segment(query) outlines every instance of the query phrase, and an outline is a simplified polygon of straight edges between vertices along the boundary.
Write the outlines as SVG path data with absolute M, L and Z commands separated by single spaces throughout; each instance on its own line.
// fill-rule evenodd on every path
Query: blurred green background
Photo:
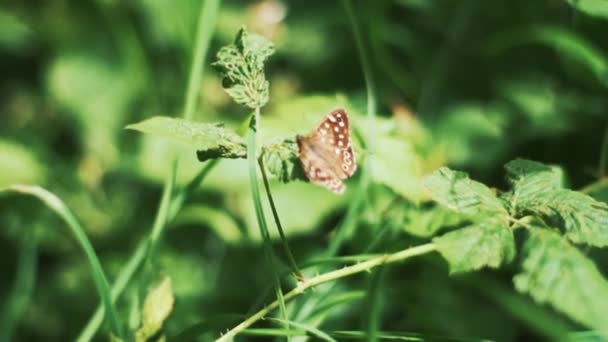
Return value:
M 428 197 L 418 184 L 422 176 L 445 164 L 469 172 L 473 178 L 497 188 L 505 188 L 503 164 L 517 156 L 562 166 L 571 189 L 586 188 L 598 199 L 607 200 L 606 174 L 608 114 L 608 1 L 512 0 L 382 0 L 352 2 L 363 29 L 379 100 L 377 168 L 369 195 L 371 205 L 359 216 L 356 233 L 339 253 L 344 255 L 395 250 L 424 242 L 450 218 L 426 203 Z M 201 168 L 193 148 L 122 129 L 128 124 L 156 115 L 179 116 L 182 111 L 201 1 L 197 0 L 28 0 L 4 0 L 0 5 L 0 187 L 15 183 L 38 184 L 59 195 L 80 219 L 111 281 L 143 236 L 149 234 L 174 153 L 181 153 L 178 184 L 183 184 Z M 267 78 L 270 82 L 270 104 L 263 109 L 262 140 L 267 142 L 308 132 L 327 111 L 342 105 L 347 108 L 359 133 L 367 129 L 365 85 L 351 26 L 339 1 L 222 1 L 198 93 L 197 121 L 221 122 L 236 130 L 241 129 L 248 111 L 232 103 L 221 87 L 220 76 L 209 67 L 219 47 L 230 43 L 241 25 L 274 41 L 277 50 L 267 64 Z M 154 266 L 156 274 L 170 275 L 177 303 L 164 329 L 169 337 L 202 320 L 223 313 L 247 314 L 256 304 L 270 284 L 251 201 L 245 160 L 221 161 L 166 230 Z M 64 341 L 76 338 L 99 301 L 85 257 L 61 220 L 34 199 L 12 195 L 0 197 L 0 301 L 3 320 L 15 341 Z M 458 340 L 487 338 L 505 341 L 552 338 L 552 331 L 581 330 L 575 322 L 512 291 L 510 268 L 449 277 L 446 265 L 435 255 L 386 269 L 382 276 L 382 329 L 451 337 Z M 352 195 L 338 196 L 305 182 L 271 183 L 272 190 L 297 262 L 302 263 L 322 254 Z M 329 330 L 365 330 L 366 304 L 361 293 L 373 285 L 368 275 L 339 280 L 336 291 L 353 297 L 317 316 L 301 319 Z M 150 279 L 138 276 L 118 302 L 119 313 L 127 322 L 150 286 Z M 412 207 L 398 217 L 382 217 L 381 212 L 392 200 Z M 607 272 L 605 255 L 596 258 L 603 273 Z M 105 325 L 96 338 L 107 339 Z

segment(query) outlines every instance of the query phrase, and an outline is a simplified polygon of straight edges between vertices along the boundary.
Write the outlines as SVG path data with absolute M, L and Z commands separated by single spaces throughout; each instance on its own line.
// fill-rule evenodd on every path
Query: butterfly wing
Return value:
M 338 109 L 326 115 L 323 119 L 308 136 L 298 136 L 297 140 L 300 152 L 300 158 L 304 171 L 311 182 L 324 186 L 335 192 L 340 193 L 344 191 L 345 187 L 341 180 L 345 179 L 353 175 L 356 170 L 356 164 L 351 142 L 350 143 L 349 121 L 347 113 L 343 109 Z

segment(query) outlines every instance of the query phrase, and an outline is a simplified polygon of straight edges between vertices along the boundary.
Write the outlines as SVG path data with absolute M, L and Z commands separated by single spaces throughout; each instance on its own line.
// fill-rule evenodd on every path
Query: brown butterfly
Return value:
M 350 139 L 349 124 L 348 114 L 342 109 L 338 109 L 329 113 L 325 117 L 312 131 L 309 135 L 305 136 L 298 135 L 296 138 L 299 149 L 299 157 L 304 171 L 308 179 L 313 183 L 323 186 L 336 193 L 344 193 L 345 186 L 342 180 L 349 178 L 355 173 L 357 167 Z

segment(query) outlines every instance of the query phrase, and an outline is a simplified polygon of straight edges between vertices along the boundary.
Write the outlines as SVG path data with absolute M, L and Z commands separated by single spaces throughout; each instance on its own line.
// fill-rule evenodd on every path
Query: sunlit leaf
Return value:
M 556 233 L 540 229 L 530 231 L 530 236 L 524 247 L 523 271 L 514 277 L 515 288 L 519 291 L 531 295 L 535 300 L 541 303 L 548 303 L 565 314 L 588 327 L 605 331 L 608 314 L 608 283 L 602 276 L 593 262 Z
M 401 139 L 386 136 L 377 138 L 378 145 L 383 147 L 378 149 L 373 157 L 371 172 L 372 178 L 377 183 L 386 185 L 398 194 L 406 198 L 413 200 L 419 199 L 421 195 L 421 188 L 420 186 L 422 177 L 421 166 L 421 162 L 418 157 L 413 146 L 409 143 Z
M 516 160 L 506 165 L 509 180 L 513 186 L 513 193 L 510 197 L 511 204 L 519 213 L 534 213 L 543 217 L 552 225 L 563 229 L 566 237 L 576 243 L 583 243 L 600 247 L 608 245 L 608 204 L 597 201 L 591 197 L 582 193 L 560 188 L 562 179 L 559 169 L 549 167 L 540 163 L 523 160 Z
M 19 145 L 9 141 L 0 140 L 0 171 L 0 187 L 15 183 L 38 183 L 43 182 L 46 176 L 45 168 L 37 159 L 33 153 L 24 146 Z
M 452 170 L 446 167 L 442 167 L 426 178 L 423 184 L 431 191 L 433 199 L 442 205 L 450 209 L 463 214 L 472 215 L 483 213 L 487 214 L 492 213 L 501 215 L 505 215 L 506 213 L 503 203 L 490 188 L 481 183 L 471 180 L 466 173 Z
M 173 309 L 174 301 L 175 301 L 171 284 L 171 280 L 169 277 L 165 277 L 159 284 L 148 293 L 144 302 L 142 313 L 142 326 L 138 330 L 136 336 L 137 341 L 145 341 L 150 337 L 156 334 L 161 328 Z
M 516 159 L 506 164 L 505 167 L 507 174 L 507 179 L 511 185 L 512 191 L 511 202 L 513 207 L 518 210 L 523 210 L 533 201 L 544 193 L 551 192 L 563 187 L 563 173 L 559 168 L 551 167 L 538 162 L 522 159 Z
M 450 266 L 450 272 L 454 273 L 471 271 L 486 267 L 497 268 L 503 264 L 511 261 L 516 254 L 513 234 L 511 230 L 504 220 L 494 218 L 490 218 L 471 226 L 453 231 L 434 239 L 433 240 L 442 256 L 447 260 Z
M 197 149 L 197 155 L 200 161 L 217 158 L 245 158 L 246 154 L 245 144 L 242 138 L 232 131 L 226 128 L 221 124 L 215 124 L 201 123 L 161 116 L 151 118 L 141 122 L 127 126 L 127 128 L 139 131 L 145 133 L 167 138 L 193 146 Z

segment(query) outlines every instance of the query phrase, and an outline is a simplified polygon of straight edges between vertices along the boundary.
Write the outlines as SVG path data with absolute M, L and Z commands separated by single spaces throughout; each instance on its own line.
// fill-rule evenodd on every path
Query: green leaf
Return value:
M 608 18 L 608 1 L 604 0 L 566 0 L 570 5 L 580 11 L 591 16 L 595 16 L 604 18 L 604 19 Z
M 436 206 L 428 210 L 408 210 L 405 214 L 405 219 L 407 222 L 403 225 L 403 229 L 408 233 L 421 238 L 427 238 L 435 235 L 439 231 L 447 227 L 452 227 L 463 224 L 466 218 L 459 214 L 440 206 Z
M 518 159 L 506 164 L 508 179 L 513 188 L 510 198 L 511 204 L 518 214 L 533 213 L 540 216 L 549 221 L 550 225 L 563 229 L 566 237 L 575 243 L 583 243 L 600 247 L 608 245 L 608 204 L 600 202 L 585 194 L 561 188 L 563 176 L 560 170 L 532 161 Z
M 262 156 L 264 165 L 269 174 L 275 177 L 281 182 L 285 183 L 296 180 L 308 181 L 301 167 L 301 164 L 299 160 L 297 144 L 291 139 L 285 139 L 283 142 L 264 146 L 263 154 Z
M 378 138 L 377 144 L 383 147 L 377 151 L 373 158 L 371 175 L 374 182 L 385 185 L 401 196 L 413 200 L 418 200 L 421 196 L 421 183 L 422 173 L 421 168 L 422 162 L 417 154 L 413 145 L 401 138 L 383 136 Z M 394 152 L 399 150 L 399 154 Z
M 145 133 L 163 137 L 191 145 L 197 148 L 197 157 L 201 161 L 218 158 L 246 158 L 246 146 L 243 139 L 231 130 L 227 129 L 220 123 L 201 123 L 180 119 L 157 116 L 135 124 L 128 125 L 126 128 L 136 130 Z
M 432 194 L 433 199 L 442 205 L 462 214 L 470 215 L 474 215 L 482 213 L 487 214 L 507 214 L 506 210 L 501 200 L 497 198 L 494 192 L 483 184 L 470 179 L 466 173 L 452 170 L 446 167 L 442 167 L 426 178 L 423 184 L 429 189 Z
M 46 171 L 44 165 L 38 161 L 32 149 L 29 149 L 10 140 L 0 140 L 0 165 L 0 186 L 5 186 L 16 183 L 42 183 L 46 178 Z
M 563 174 L 561 169 L 549 166 L 533 161 L 522 159 L 515 159 L 505 165 L 507 175 L 507 179 L 510 184 L 512 189 L 511 202 L 512 207 L 518 211 L 524 210 L 532 202 L 542 195 L 562 188 L 563 180 Z
M 608 245 L 608 204 L 594 200 L 592 197 L 578 192 L 563 189 L 550 193 L 544 195 L 530 205 L 526 210 L 544 216 L 552 225 L 556 225 L 564 230 L 566 237 L 575 243 L 583 243 L 599 247 L 603 247 Z
M 252 109 L 262 107 L 268 102 L 269 94 L 269 84 L 264 75 L 264 64 L 268 57 L 274 53 L 274 48 L 272 43 L 264 37 L 254 34 L 250 34 L 242 27 L 237 34 L 234 44 L 226 46 L 221 48 L 216 57 L 217 61 L 212 64 L 223 76 L 223 85 L 227 92 L 233 99 L 237 103 L 247 106 Z
M 606 317 L 608 317 L 608 284 L 592 261 L 556 233 L 546 230 L 536 229 L 530 231 L 530 237 L 524 246 L 523 271 L 514 277 L 514 283 L 517 290 L 530 295 L 538 302 L 550 304 L 573 319 L 590 328 L 606 330 Z
M 477 224 L 461 229 L 450 232 L 433 240 L 439 252 L 448 262 L 450 266 L 450 273 L 454 273 L 471 271 L 486 267 L 498 268 L 501 264 L 510 262 L 516 254 L 514 239 L 512 231 L 508 226 L 505 221 L 494 218 L 490 218 Z
M 136 334 L 136 341 L 145 341 L 150 337 L 156 334 L 161 328 L 163 324 L 173 309 L 174 299 L 170 277 L 165 277 L 156 287 L 149 292 L 145 299 L 143 308 L 142 325 Z

